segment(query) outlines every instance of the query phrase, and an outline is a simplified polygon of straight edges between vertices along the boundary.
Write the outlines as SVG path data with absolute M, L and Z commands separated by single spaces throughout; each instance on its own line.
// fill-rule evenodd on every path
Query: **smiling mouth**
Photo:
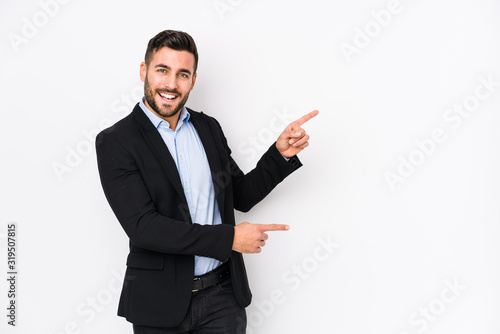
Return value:
M 163 101 L 170 102 L 175 101 L 178 97 L 178 95 L 169 93 L 159 93 L 159 94 Z

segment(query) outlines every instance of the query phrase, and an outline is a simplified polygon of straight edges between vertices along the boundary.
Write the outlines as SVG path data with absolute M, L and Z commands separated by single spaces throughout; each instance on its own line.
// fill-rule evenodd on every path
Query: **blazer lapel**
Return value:
M 208 124 L 205 117 L 201 114 L 190 109 L 188 109 L 191 116 L 190 120 L 197 131 L 204 148 L 209 164 L 211 171 L 213 185 L 222 219 L 224 220 L 224 189 L 222 188 L 217 176 L 221 171 L 221 167 L 217 148 L 215 144 Z
M 138 104 L 137 104 L 133 111 L 134 116 L 137 121 L 138 126 L 144 137 L 155 154 L 165 165 L 168 176 L 174 188 L 187 206 L 187 202 L 176 165 L 169 150 L 158 131 L 144 113 Z

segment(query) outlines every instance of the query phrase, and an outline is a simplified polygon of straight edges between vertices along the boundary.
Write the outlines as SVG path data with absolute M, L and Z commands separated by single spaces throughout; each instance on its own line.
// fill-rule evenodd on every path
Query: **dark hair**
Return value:
M 198 56 L 196 44 L 191 36 L 185 32 L 172 30 L 166 30 L 159 33 L 149 41 L 146 52 L 145 57 L 145 62 L 148 67 L 154 54 L 163 47 L 167 47 L 174 50 L 181 51 L 187 51 L 194 55 L 195 60 L 194 67 L 194 74 L 197 70 L 198 60 Z

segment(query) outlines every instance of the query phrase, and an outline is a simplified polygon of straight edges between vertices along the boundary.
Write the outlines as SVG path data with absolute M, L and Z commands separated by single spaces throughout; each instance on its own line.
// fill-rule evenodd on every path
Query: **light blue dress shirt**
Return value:
M 146 107 L 143 98 L 140 102 L 140 106 L 144 112 L 156 128 L 167 146 L 177 167 L 188 205 L 192 222 L 204 225 L 213 225 L 222 223 L 221 217 L 216 198 L 210 169 L 203 145 L 195 128 L 189 120 L 191 116 L 184 106 L 182 110 L 175 131 L 171 129 L 169 124 Z M 195 275 L 201 275 L 219 266 L 222 262 L 212 258 L 195 256 Z

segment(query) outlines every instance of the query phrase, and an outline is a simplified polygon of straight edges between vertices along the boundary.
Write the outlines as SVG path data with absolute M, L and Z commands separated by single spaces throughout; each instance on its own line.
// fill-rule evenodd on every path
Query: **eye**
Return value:
M 162 73 L 166 73 L 166 70 L 164 69 L 158 69 L 158 72 Z
M 180 73 L 179 75 L 184 78 L 188 78 L 188 75 L 184 73 Z

